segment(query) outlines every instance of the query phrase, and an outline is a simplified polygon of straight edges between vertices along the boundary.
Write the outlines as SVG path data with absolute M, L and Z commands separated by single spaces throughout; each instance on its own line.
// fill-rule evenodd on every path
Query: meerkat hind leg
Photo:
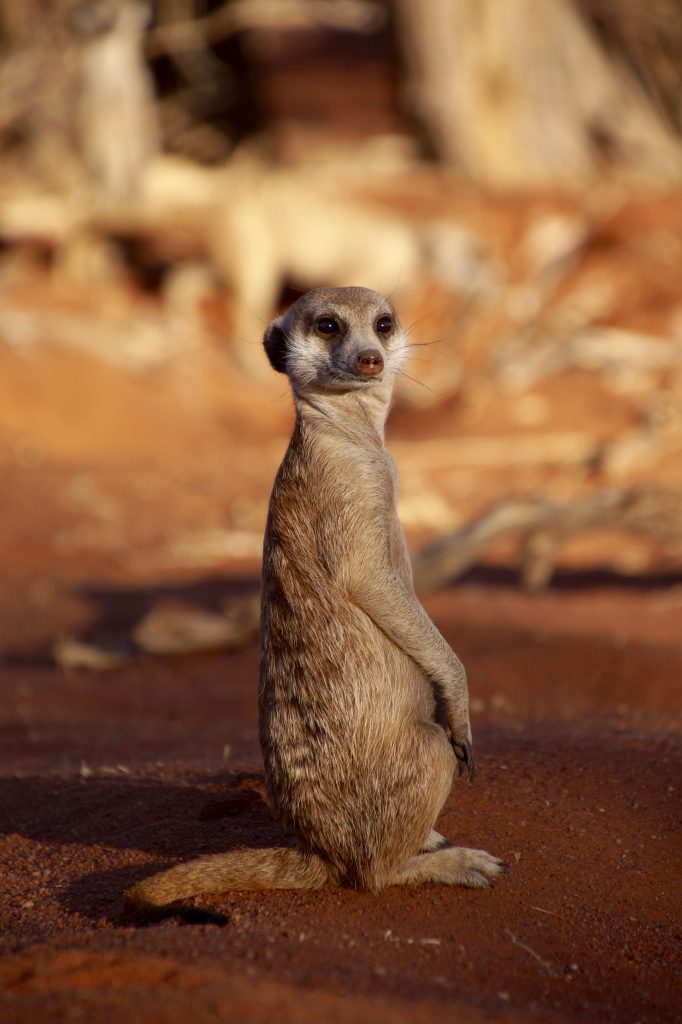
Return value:
M 392 880 L 392 884 L 411 884 L 430 883 L 450 885 L 459 885 L 472 888 L 489 888 L 500 875 L 508 872 L 509 868 L 503 861 L 485 851 L 460 847 L 446 847 L 416 855 L 404 867 L 399 869 Z

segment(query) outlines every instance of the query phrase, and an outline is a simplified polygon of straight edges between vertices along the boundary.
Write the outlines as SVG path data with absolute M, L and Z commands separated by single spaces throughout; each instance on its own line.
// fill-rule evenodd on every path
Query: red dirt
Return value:
M 30 644 L 6 658 L 2 769 L 2 1019 L 58 1021 L 73 1013 L 102 1022 L 134 1012 L 138 1020 L 180 1021 L 188 1012 L 194 1020 L 421 1021 L 436 1012 L 456 1013 L 468 1020 L 673 1021 L 679 1009 L 679 863 L 675 861 L 675 825 L 679 811 L 680 755 L 672 729 L 682 670 L 678 607 L 668 607 L 657 589 L 627 590 L 566 576 L 547 596 L 521 596 L 512 586 L 481 577 L 428 603 L 430 610 L 469 667 L 480 772 L 474 786 L 457 783 L 438 827 L 462 844 L 485 846 L 510 861 L 513 873 L 490 892 L 424 888 L 371 895 L 351 892 L 237 894 L 203 903 L 228 915 L 227 927 L 166 922 L 145 929 L 126 926 L 120 919 L 120 892 L 134 880 L 170 861 L 234 846 L 277 843 L 280 832 L 264 804 L 255 726 L 255 651 L 152 662 L 100 676 L 59 674 Z M 114 587 L 99 586 L 98 615 L 120 603 Z
M 288 399 L 280 381 L 252 391 L 208 362 L 192 393 L 172 371 L 140 380 L 76 355 L 42 347 L 25 356 L 0 348 L 0 464 L 4 476 L 0 645 L 4 700 L 0 707 L 0 1019 L 4 1022 L 108 1021 L 388 1022 L 447 1020 L 671 1022 L 680 1018 L 680 681 L 682 677 L 682 576 L 676 567 L 628 578 L 593 545 L 565 559 L 548 593 L 520 593 L 514 571 L 502 564 L 482 566 L 458 585 L 427 600 L 427 607 L 468 667 L 479 773 L 474 785 L 455 784 L 438 828 L 460 844 L 481 846 L 509 860 L 513 871 L 489 893 L 442 888 L 392 889 L 378 895 L 352 892 L 235 894 L 201 903 L 228 916 L 227 926 L 188 925 L 172 919 L 144 929 L 121 920 L 122 889 L 166 863 L 212 851 L 278 842 L 281 834 L 264 801 L 257 737 L 255 645 L 233 654 L 142 660 L 106 673 L 61 672 L 52 661 L 51 644 L 63 633 L 119 638 L 159 596 L 175 596 L 209 608 L 258 586 L 257 558 L 214 560 L 209 570 L 171 555 L 174 537 L 227 526 L 257 536 L 289 420 Z M 584 483 L 574 466 L 468 470 L 460 491 L 449 473 L 423 469 L 429 484 L 466 513 L 509 488 L 570 492 Z M 630 408 L 583 374 L 539 387 L 552 413 L 546 429 L 593 429 L 607 438 L 628 427 Z M 514 437 L 510 408 L 491 399 L 482 407 L 466 397 L 428 414 L 397 408 L 392 437 L 405 442 L 446 435 Z

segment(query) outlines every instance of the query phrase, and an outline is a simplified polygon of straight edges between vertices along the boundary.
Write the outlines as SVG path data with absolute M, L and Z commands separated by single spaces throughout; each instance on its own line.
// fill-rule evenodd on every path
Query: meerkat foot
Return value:
M 392 884 L 417 884 L 426 883 L 450 885 L 459 885 L 472 888 L 485 888 L 493 885 L 496 878 L 509 871 L 509 866 L 500 859 L 482 850 L 457 847 L 447 847 L 417 855 L 398 871 Z
M 434 829 L 432 829 L 427 838 L 422 848 L 421 853 L 429 853 L 434 852 L 449 845 L 449 840 Z

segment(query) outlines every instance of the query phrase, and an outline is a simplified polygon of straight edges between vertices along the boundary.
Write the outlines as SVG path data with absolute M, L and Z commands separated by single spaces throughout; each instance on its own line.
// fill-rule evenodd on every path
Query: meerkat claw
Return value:
M 456 741 L 452 740 L 452 746 L 458 762 L 458 775 L 461 777 L 467 769 L 468 771 L 468 781 L 472 782 L 476 773 L 475 763 L 472 746 L 469 740 Z

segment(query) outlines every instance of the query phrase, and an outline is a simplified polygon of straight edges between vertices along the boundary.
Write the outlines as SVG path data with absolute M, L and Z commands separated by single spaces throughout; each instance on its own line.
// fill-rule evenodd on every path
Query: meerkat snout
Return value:
M 382 354 L 378 350 L 372 349 L 368 349 L 358 353 L 356 361 L 358 372 L 367 376 L 376 376 L 382 372 L 384 365 L 384 359 Z

